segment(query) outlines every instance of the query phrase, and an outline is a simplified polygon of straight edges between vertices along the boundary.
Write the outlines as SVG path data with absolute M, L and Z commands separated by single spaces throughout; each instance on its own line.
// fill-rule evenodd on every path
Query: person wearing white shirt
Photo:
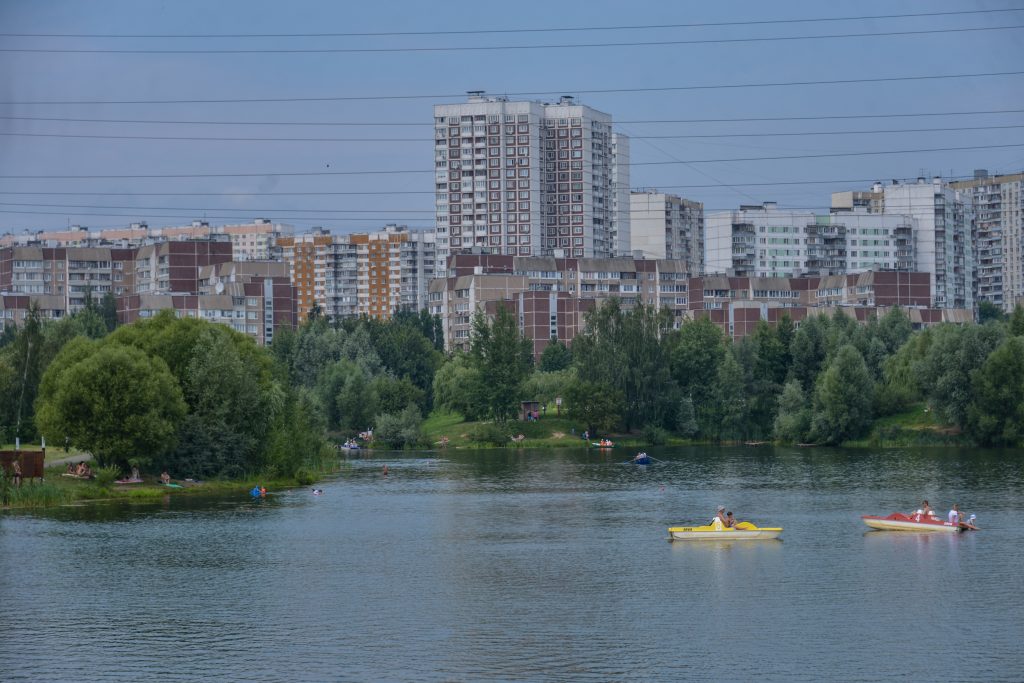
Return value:
M 958 504 L 954 504 L 948 514 L 948 522 L 952 524 L 958 524 L 962 521 L 961 516 L 959 509 Z

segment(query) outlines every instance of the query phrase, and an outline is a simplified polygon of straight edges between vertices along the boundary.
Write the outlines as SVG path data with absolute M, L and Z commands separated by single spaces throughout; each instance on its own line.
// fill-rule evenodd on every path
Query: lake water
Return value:
M 650 450 L 662 462 L 646 468 L 617 463 L 629 454 L 544 450 L 381 454 L 355 460 L 316 497 L 308 489 L 277 492 L 266 499 L 171 497 L 159 505 L 104 504 L 0 514 L 0 679 L 7 681 L 682 681 L 890 681 L 1019 681 L 1024 679 L 1024 455 L 1018 451 L 697 448 Z M 926 497 L 943 514 L 954 501 L 978 516 L 979 533 L 934 535 L 867 531 L 858 515 L 912 510 Z M 720 503 L 756 524 L 786 527 L 781 541 L 667 543 L 668 525 L 706 522 Z

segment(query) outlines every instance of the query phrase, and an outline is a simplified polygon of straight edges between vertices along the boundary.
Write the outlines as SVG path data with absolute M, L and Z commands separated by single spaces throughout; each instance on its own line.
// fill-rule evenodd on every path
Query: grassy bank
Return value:
M 164 496 L 246 493 L 255 486 L 262 486 L 272 491 L 309 485 L 318 477 L 338 471 L 341 465 L 336 461 L 316 473 L 304 473 L 292 478 L 273 478 L 253 476 L 227 480 L 220 479 L 197 482 L 175 481 L 181 488 L 162 486 L 156 477 L 144 477 L 144 483 L 130 485 L 104 484 L 94 480 L 83 480 L 61 476 L 64 471 L 63 467 L 47 468 L 44 482 L 24 481 L 20 487 L 9 486 L 9 480 L 0 479 L 0 503 L 6 497 L 6 508 L 39 508 L 93 501 L 120 501 L 146 503 L 161 500 Z
M 854 447 L 899 447 L 922 446 L 971 446 L 971 442 L 959 429 L 942 423 L 937 420 L 934 411 L 929 410 L 925 404 L 916 404 L 905 412 L 881 418 L 875 421 L 869 434 L 862 439 L 844 442 L 843 446 Z
M 591 435 L 587 442 L 582 439 L 583 428 L 575 421 L 564 416 L 558 416 L 550 409 L 536 421 L 510 421 L 502 424 L 486 421 L 467 421 L 458 413 L 435 411 L 422 423 L 421 430 L 423 442 L 433 448 L 439 447 L 444 436 L 448 438 L 448 448 L 544 448 L 583 447 L 601 437 L 610 438 L 617 448 L 633 448 L 654 445 L 650 439 L 641 434 L 613 434 Z M 659 445 L 685 445 L 693 442 L 661 434 L 656 440 Z M 525 437 L 517 443 L 511 437 Z
M 490 422 L 465 421 L 458 413 L 434 412 L 422 423 L 423 444 L 437 449 L 443 437 L 448 437 L 448 448 L 535 448 L 582 447 L 586 444 L 581 437 L 581 428 L 575 421 L 554 415 L 548 413 L 535 422 L 511 421 L 501 425 Z M 971 446 L 971 442 L 956 428 L 939 422 L 933 411 L 927 410 L 925 404 L 917 404 L 906 412 L 877 419 L 865 438 L 843 442 L 842 447 L 862 448 L 929 446 Z M 602 435 L 612 440 L 616 448 L 633 449 L 661 445 L 741 445 L 744 441 L 725 443 L 694 441 L 662 433 L 640 433 Z M 516 444 L 511 437 L 521 435 L 526 438 Z M 595 442 L 598 437 L 592 436 L 588 441 Z

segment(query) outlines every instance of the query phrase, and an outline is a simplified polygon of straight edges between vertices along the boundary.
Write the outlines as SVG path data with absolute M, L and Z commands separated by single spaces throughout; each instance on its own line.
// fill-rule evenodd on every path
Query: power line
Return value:
M 14 120 L 56 122 L 158 124 L 188 125 L 275 126 L 414 126 L 431 127 L 436 124 L 428 122 L 373 122 L 239 121 L 173 120 L 137 119 L 112 119 L 24 116 L 12 116 L 0 115 L 0 120 Z M 928 117 L 1005 114 L 1022 113 L 1024 109 L 1001 109 L 995 110 L 870 114 L 826 115 L 774 117 L 753 117 L 678 119 L 616 120 L 615 124 L 711 123 L 790 121 L 864 119 L 916 117 Z
M 21 132 L 0 132 L 0 136 L 42 138 L 100 139 L 111 140 L 221 142 L 304 142 L 327 143 L 406 143 L 410 142 L 425 143 L 433 142 L 435 138 L 318 138 L 193 136 L 115 135 L 111 134 L 47 133 Z M 630 139 L 703 139 L 753 137 L 772 137 L 840 135 L 867 135 L 901 133 L 1001 130 L 1024 128 L 1024 124 L 1009 125 L 903 129 L 777 132 L 705 134 L 643 135 L 629 135 Z
M 65 54 L 204 54 L 208 55 L 227 54 L 360 54 L 393 53 L 481 52 L 541 50 L 552 49 L 605 48 L 721 44 L 754 43 L 815 40 L 827 40 L 872 37 L 888 37 L 1013 30 L 1024 28 L 1024 25 L 937 29 L 788 36 L 672 40 L 561 44 L 410 47 L 319 48 L 203 49 L 131 49 L 81 48 L 0 48 L 0 53 Z
M 951 16 L 1015 12 L 1024 11 L 1024 7 L 977 10 L 842 17 L 832 17 L 687 23 L 644 25 L 498 29 L 427 31 L 362 32 L 328 33 L 270 33 L 266 34 L 248 33 L 218 34 L 83 34 L 61 33 L 0 33 L 0 37 L 61 38 L 122 38 L 169 39 L 192 38 L 204 39 L 211 38 L 288 38 L 353 37 L 414 36 L 569 32 L 663 29 L 814 23 Z
M 602 94 L 671 92 L 704 90 L 858 84 L 1010 76 L 1022 75 L 1024 71 L 969 73 L 825 80 L 696 85 L 637 88 L 619 88 L 508 92 L 501 94 L 506 97 L 517 97 L 562 95 L 568 92 L 587 95 Z M 120 105 L 157 104 L 219 104 L 324 102 L 347 101 L 379 101 L 421 99 L 451 99 L 464 97 L 464 94 L 436 94 L 306 97 L 264 98 L 136 100 L 88 100 L 0 101 L 0 105 Z
M 192 207 L 170 206 L 135 206 L 101 205 L 59 204 L 48 203 L 41 204 L 14 202 L 0 202 L 0 206 L 16 207 L 14 206 L 30 207 L 93 209 L 103 209 L 153 211 L 171 210 L 204 212 L 209 211 L 221 211 L 247 213 L 265 213 L 286 211 L 297 213 L 379 213 L 381 209 L 293 209 L 254 208 L 248 207 L 239 208 L 223 207 Z M 405 214 L 421 214 L 433 216 L 435 211 L 420 209 L 410 210 L 404 209 L 388 209 L 388 213 Z
M 234 173 L 178 174 L 142 174 L 120 175 L 95 174 L 83 175 L 0 175 L 0 179 L 40 179 L 44 180 L 67 179 L 129 179 L 206 178 L 229 177 L 265 177 L 270 176 L 289 177 L 336 176 L 384 174 L 420 174 L 440 172 L 447 173 L 449 169 L 433 169 L 429 170 L 383 170 L 337 171 Z M 992 149 L 1004 149 L 1024 147 L 1024 143 L 1011 143 L 996 145 L 983 145 L 948 147 L 850 152 L 838 152 L 776 156 L 686 160 L 639 162 L 631 163 L 627 166 L 653 166 L 683 164 L 723 163 L 741 161 L 766 161 L 864 156 Z
M 435 191 L 407 190 L 391 190 L 389 191 L 332 191 L 264 192 L 260 191 L 240 192 L 72 192 L 50 191 L 0 191 L 0 195 L 33 196 L 161 196 L 186 196 L 191 197 L 208 196 L 212 197 L 323 196 L 435 195 Z M 809 185 L 873 183 L 886 176 L 877 176 L 873 178 L 783 181 L 742 183 L 729 183 L 733 187 L 763 187 Z M 720 182 L 711 184 L 657 185 L 658 189 L 702 189 L 724 187 Z M 974 178 L 972 176 L 948 176 L 945 180 L 957 180 Z

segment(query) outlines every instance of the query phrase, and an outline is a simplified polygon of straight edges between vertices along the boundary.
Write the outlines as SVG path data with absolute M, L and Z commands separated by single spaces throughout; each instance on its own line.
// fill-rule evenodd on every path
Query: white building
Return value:
M 628 187 L 628 138 L 613 133 L 611 116 L 576 102 L 567 96 L 552 104 L 487 96 L 472 91 L 466 103 L 435 105 L 435 199 L 438 272 L 443 272 L 447 256 L 476 249 L 485 253 L 524 256 L 559 254 L 566 257 L 609 257 L 629 244 Z
M 631 241 L 630 250 L 634 256 L 652 259 L 680 260 L 686 263 L 687 271 L 692 277 L 704 273 L 704 217 L 703 204 L 652 189 L 632 192 L 630 198 L 630 221 Z
M 869 213 L 863 206 L 848 210 L 835 209 L 829 214 L 819 215 L 809 211 L 779 210 L 775 202 L 766 202 L 762 205 L 744 205 L 737 210 L 707 214 L 705 218 L 705 272 L 755 277 L 797 277 L 808 274 L 837 275 L 874 270 L 913 270 L 915 266 L 913 255 L 914 220 L 907 216 Z
M 976 253 L 976 278 L 975 295 L 977 300 L 989 301 L 1010 312 L 1017 304 L 1024 304 L 1024 173 L 990 176 L 986 170 L 976 170 L 972 180 L 952 182 L 950 186 L 970 195 L 974 209 L 974 241 Z
M 833 195 L 833 208 L 846 208 L 847 199 L 852 195 L 861 199 L 856 203 L 866 205 L 872 212 L 909 216 L 914 219 L 913 258 L 915 269 L 930 274 L 935 308 L 974 308 L 975 250 L 972 241 L 973 209 L 969 192 L 957 190 L 937 177 L 930 181 L 922 177 L 915 182 L 905 183 L 895 181 L 887 186 L 877 182 L 869 193 L 837 193 Z

